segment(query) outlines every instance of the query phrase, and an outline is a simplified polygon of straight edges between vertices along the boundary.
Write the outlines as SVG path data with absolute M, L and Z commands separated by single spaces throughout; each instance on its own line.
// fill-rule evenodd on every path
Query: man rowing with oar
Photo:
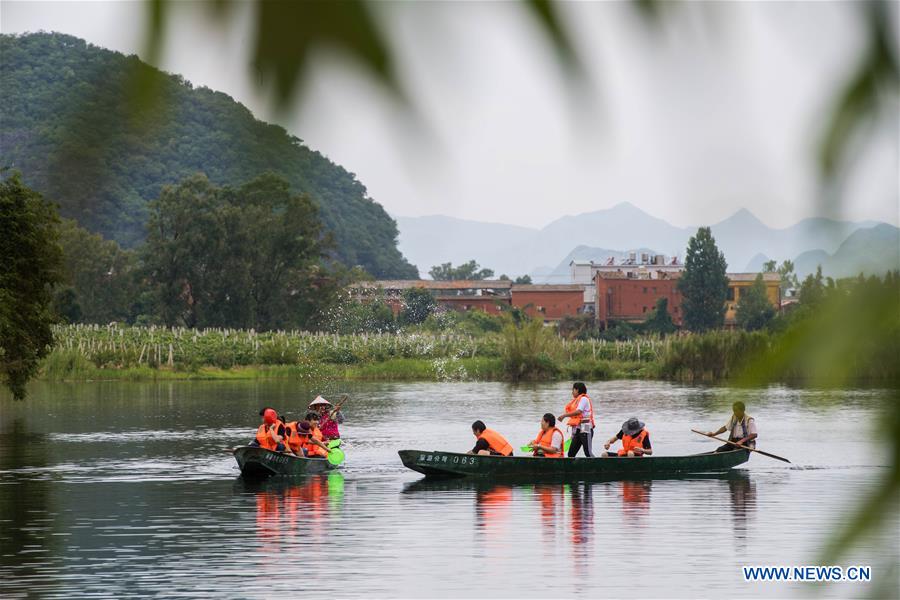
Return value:
M 745 404 L 740 401 L 736 401 L 733 405 L 733 414 L 727 423 L 714 432 L 707 432 L 706 436 L 713 436 L 729 431 L 729 441 L 755 449 L 755 441 L 757 437 L 757 430 L 754 418 L 745 413 Z M 717 448 L 714 452 L 724 452 L 738 449 L 733 444 L 726 444 Z

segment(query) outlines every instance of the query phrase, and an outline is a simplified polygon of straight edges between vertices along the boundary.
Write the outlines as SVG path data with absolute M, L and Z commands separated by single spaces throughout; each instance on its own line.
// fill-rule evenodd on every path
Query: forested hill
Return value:
M 380 205 L 373 201 L 355 176 L 310 148 L 282 128 L 256 120 L 249 110 L 225 94 L 193 86 L 181 77 L 164 73 L 141 62 L 138 58 L 99 48 L 70 35 L 40 33 L 21 36 L 0 35 L 0 166 L 11 166 L 21 171 L 26 183 L 60 204 L 63 215 L 77 220 L 81 225 L 130 247 L 142 242 L 149 201 L 157 197 L 162 186 L 202 171 L 217 185 L 238 185 L 270 170 L 287 178 L 295 191 L 308 193 L 319 206 L 323 222 L 334 235 L 337 257 L 349 266 L 361 265 L 375 277 L 390 278 L 416 277 L 416 271 L 396 249 L 397 226 Z M 136 80 L 159 90 L 161 102 L 150 104 L 134 93 Z

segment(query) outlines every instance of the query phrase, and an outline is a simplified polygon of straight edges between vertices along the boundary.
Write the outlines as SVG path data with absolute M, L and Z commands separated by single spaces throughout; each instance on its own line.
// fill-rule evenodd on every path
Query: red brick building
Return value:
M 668 299 L 668 311 L 674 323 L 679 327 L 683 325 L 682 296 L 676 287 L 680 273 L 657 271 L 648 271 L 643 273 L 623 276 L 616 274 L 597 272 L 594 279 L 596 292 L 595 303 L 595 312 L 598 325 L 602 328 L 606 328 L 610 321 L 640 322 L 645 320 L 654 308 L 658 299 L 664 297 Z M 725 327 L 736 327 L 736 307 L 742 292 L 752 285 L 757 273 L 729 273 L 726 303 Z M 780 310 L 781 299 L 780 290 L 780 276 L 776 273 L 764 273 L 763 278 L 768 299 L 776 310 Z
M 403 309 L 403 291 L 413 288 L 427 289 L 435 298 L 438 304 L 455 310 L 479 310 L 491 314 L 499 314 L 502 306 L 510 306 L 512 282 L 505 280 L 469 280 L 447 281 L 417 280 L 382 280 L 356 283 L 351 289 L 354 299 L 365 301 L 378 295 L 383 295 L 384 300 L 391 308 L 395 316 Z
M 528 315 L 534 318 L 540 318 L 546 321 L 554 321 L 559 320 L 566 316 L 573 316 L 584 312 L 585 304 L 585 285 L 569 284 L 567 285 L 513 285 L 511 293 L 512 306 L 523 308 Z
M 595 313 L 598 324 L 601 328 L 606 328 L 611 320 L 636 322 L 645 320 L 654 308 L 658 298 L 664 297 L 668 299 L 668 311 L 676 325 L 682 326 L 681 294 L 677 289 L 677 277 L 669 274 L 657 279 L 648 278 L 644 279 L 625 277 L 609 277 L 597 272 L 595 280 L 596 291 L 595 302 Z

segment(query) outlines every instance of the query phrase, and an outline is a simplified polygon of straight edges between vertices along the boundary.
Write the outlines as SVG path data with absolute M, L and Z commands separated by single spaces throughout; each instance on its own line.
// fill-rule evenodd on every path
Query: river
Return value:
M 405 448 L 467 451 L 475 442 L 468 425 L 479 418 L 508 437 L 516 448 L 534 437 L 543 412 L 559 413 L 569 395 L 568 384 L 512 386 L 496 383 L 332 384 L 326 393 L 350 393 L 343 432 L 347 462 L 340 472 L 289 483 L 252 484 L 241 480 L 233 458 L 221 450 L 251 440 L 264 404 L 294 417 L 318 391 L 292 381 L 89 383 L 36 383 L 24 404 L 0 396 L 0 584 L 4 598 L 31 595 L 279 597 L 576 597 L 593 596 L 679 597 L 864 596 L 885 588 L 897 594 L 886 568 L 897 564 L 897 522 L 854 548 L 838 565 L 872 565 L 871 583 L 745 583 L 743 565 L 811 565 L 836 526 L 885 473 L 886 449 L 872 433 L 882 392 L 869 390 L 833 392 L 784 388 L 741 390 L 620 381 L 589 384 L 598 418 L 596 450 L 632 414 L 647 422 L 656 455 L 709 451 L 715 444 L 689 431 L 716 429 L 728 419 L 731 401 L 742 399 L 759 424 L 760 448 L 792 459 L 792 466 L 757 455 L 727 476 L 565 485 L 423 484 L 419 474 L 403 469 L 395 451 Z

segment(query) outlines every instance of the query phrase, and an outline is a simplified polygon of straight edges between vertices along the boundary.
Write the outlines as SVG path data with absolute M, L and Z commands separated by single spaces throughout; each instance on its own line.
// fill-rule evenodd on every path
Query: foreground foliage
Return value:
M 57 239 L 58 216 L 54 207 L 39 195 L 23 185 L 18 175 L 13 175 L 0 183 L 0 293 L 0 382 L 7 386 L 16 399 L 25 399 L 25 383 L 37 372 L 40 360 L 46 356 L 53 339 L 50 323 L 55 319 L 52 307 L 52 286 L 60 280 L 62 255 Z

